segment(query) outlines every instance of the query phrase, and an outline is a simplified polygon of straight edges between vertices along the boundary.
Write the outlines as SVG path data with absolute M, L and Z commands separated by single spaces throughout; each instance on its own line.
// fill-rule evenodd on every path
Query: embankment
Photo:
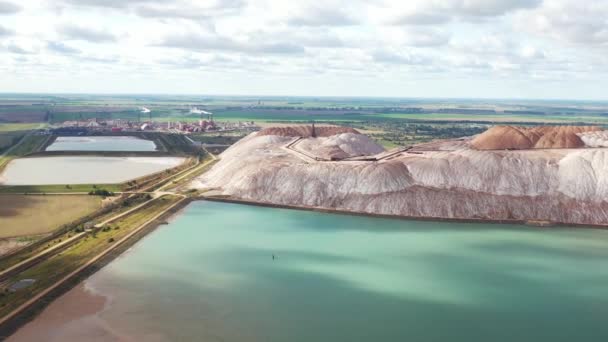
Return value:
M 23 304 L 15 310 L 0 319 L 0 340 L 4 340 L 11 335 L 22 326 L 31 320 L 53 301 L 99 270 L 127 250 L 143 237 L 155 229 L 165 220 L 174 215 L 190 203 L 190 199 L 185 198 L 180 200 L 156 216 L 144 223 L 117 242 L 92 258 L 85 264 L 81 266 Z

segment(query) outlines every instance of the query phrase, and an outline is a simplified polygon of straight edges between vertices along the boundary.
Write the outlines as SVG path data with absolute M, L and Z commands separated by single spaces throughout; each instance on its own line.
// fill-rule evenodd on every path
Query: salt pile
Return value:
M 472 140 L 471 144 L 475 149 L 482 150 L 520 150 L 538 148 L 542 149 L 557 148 L 577 148 L 584 147 L 585 143 L 581 139 L 578 134 L 588 132 L 599 131 L 601 128 L 594 126 L 543 126 L 528 128 L 524 127 L 506 126 L 496 126 L 489 129 Z
M 376 161 L 324 161 L 320 159 L 302 158 L 285 146 L 294 141 L 294 136 L 272 135 L 253 133 L 224 152 L 215 166 L 191 185 L 195 188 L 214 188 L 224 195 L 240 199 L 286 205 L 329 208 L 356 212 L 416 217 L 533 221 L 608 225 L 608 149 L 594 148 L 571 149 L 575 146 L 585 147 L 583 140 L 598 139 L 604 135 L 594 127 L 570 127 L 530 128 L 496 127 L 470 141 L 456 140 L 427 144 L 420 150 L 403 151 L 390 158 Z M 365 135 L 349 132 L 329 136 L 301 139 L 296 145 L 308 153 L 325 157 L 382 154 L 383 149 Z M 452 149 L 443 148 L 455 144 L 459 147 Z M 304 132 L 294 129 L 279 132 Z M 550 145 L 551 151 L 541 148 Z

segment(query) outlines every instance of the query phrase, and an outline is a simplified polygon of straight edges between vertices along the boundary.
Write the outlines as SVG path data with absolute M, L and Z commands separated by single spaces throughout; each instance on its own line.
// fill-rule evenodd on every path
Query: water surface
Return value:
M 58 137 L 51 145 L 47 147 L 46 151 L 115 151 L 136 152 L 155 151 L 157 147 L 153 141 L 142 139 L 132 136 L 85 136 L 83 137 Z
M 608 341 L 608 266 L 608 232 L 599 230 L 569 229 L 537 229 L 520 226 L 426 222 L 358 217 L 207 202 L 195 202 L 168 225 L 161 227 L 87 281 L 87 285 L 112 298 L 109 306 L 99 315 L 116 333 L 154 340 L 247 341 L 550 341 Z
M 68 157 L 41 157 L 16 159 L 10 162 L 0 176 L 0 185 L 41 185 L 64 184 L 102 184 L 119 183 L 174 167 L 183 162 L 184 158 L 170 157 L 112 157 L 70 156 Z

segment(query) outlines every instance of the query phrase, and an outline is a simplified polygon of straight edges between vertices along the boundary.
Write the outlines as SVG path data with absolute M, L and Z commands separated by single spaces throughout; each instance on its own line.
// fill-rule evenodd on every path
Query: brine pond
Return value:
M 60 298 L 14 336 L 13 342 L 43 336 L 48 340 L 124 339 L 164 341 L 447 341 L 608 341 L 608 266 L 608 231 L 576 229 L 541 229 L 521 226 L 412 221 L 350 216 L 202 201 L 192 203 L 166 225 L 160 227 L 75 289 Z M 90 298 L 107 298 L 100 304 Z
M 67 157 L 41 157 L 16 159 L 10 162 L 0 176 L 0 185 L 42 185 L 65 184 L 106 184 L 119 183 L 174 167 L 183 162 L 185 158 L 171 157 L 106 157 L 84 156 L 71 156 Z
M 152 141 L 132 136 L 85 136 L 83 137 L 59 137 L 50 145 L 46 149 L 46 151 L 113 151 L 136 152 L 142 152 L 157 151 L 156 144 Z

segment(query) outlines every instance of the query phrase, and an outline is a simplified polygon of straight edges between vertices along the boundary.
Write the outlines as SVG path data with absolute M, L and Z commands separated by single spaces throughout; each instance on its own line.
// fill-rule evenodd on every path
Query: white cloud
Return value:
M 426 65 L 431 64 L 431 60 L 427 57 L 425 57 L 407 52 L 398 52 L 386 50 L 378 50 L 374 52 L 373 51 L 372 56 L 373 60 L 380 63 L 396 64 L 403 65 Z
M 81 51 L 76 48 L 72 47 L 60 42 L 48 42 L 47 44 L 47 48 L 52 52 L 64 55 L 73 55 L 80 54 Z
M 12 40 L 0 45 L 1 49 L 10 53 L 22 55 L 35 54 L 38 52 L 38 48 L 34 46 Z
M 471 82 L 482 84 L 499 82 L 503 89 L 516 81 L 518 94 L 529 87 L 531 97 L 539 82 L 569 79 L 592 82 L 600 89 L 605 88 L 608 77 L 608 61 L 605 57 L 608 45 L 608 5 L 607 1 L 537 0 L 327 0 L 322 2 L 310 0 L 289 1 L 275 0 L 28 0 L 0 1 L 0 14 L 5 14 L 0 29 L 0 46 L 3 70 L 11 69 L 13 79 L 0 80 L 2 89 L 33 86 L 38 83 L 27 82 L 26 75 L 42 74 L 55 77 L 71 89 L 96 89 L 102 85 L 113 87 L 128 76 L 131 86 L 156 92 L 173 91 L 162 78 L 170 78 L 189 92 L 202 91 L 200 79 L 215 79 L 213 92 L 224 93 L 271 92 L 295 94 L 336 89 L 343 95 L 399 95 L 407 90 L 429 96 L 453 96 L 437 89 L 461 89 L 465 79 L 468 92 L 489 92 L 485 87 L 473 88 Z M 589 89 L 573 82 L 564 82 L 564 94 L 571 96 Z M 104 70 L 105 82 L 93 83 L 100 69 Z M 337 88 L 310 87 L 314 84 L 343 84 Z M 366 86 L 371 78 L 375 87 Z M 496 97 L 510 93 L 502 90 Z M 598 91 L 592 96 L 605 96 Z
M 226 15 L 233 15 L 239 13 L 246 4 L 243 0 L 211 0 L 207 1 L 194 3 L 173 1 L 173 3 L 161 2 L 144 4 L 134 7 L 136 13 L 142 17 L 167 19 L 170 18 L 175 18 L 197 20 L 207 20 L 214 17 Z
M 264 42 L 243 41 L 235 40 L 229 37 L 206 33 L 187 33 L 185 34 L 170 34 L 163 38 L 156 46 L 174 48 L 180 48 L 189 50 L 210 52 L 217 51 L 223 51 L 239 53 L 281 54 L 300 54 L 305 52 L 304 47 L 286 41 Z
M 92 42 L 112 42 L 116 40 L 116 36 L 106 30 L 102 30 L 93 28 L 69 24 L 59 27 L 58 31 L 67 39 L 72 40 L 82 40 Z
M 13 14 L 20 12 L 22 10 L 21 6 L 17 5 L 16 3 L 5 1 L 0 1 L 0 15 Z
M 119 8 L 124 8 L 134 4 L 141 3 L 157 3 L 163 1 L 155 0 L 127 0 L 129 1 L 121 0 L 63 0 L 66 6 L 94 7 Z
M 498 16 L 506 14 L 512 11 L 523 9 L 534 8 L 541 4 L 543 0 L 454 0 L 450 1 L 434 1 L 436 7 L 442 10 L 467 16 Z
M 288 25 L 299 26 L 346 26 L 355 25 L 359 22 L 355 18 L 340 8 L 325 8 L 319 6 L 308 8 L 296 14 L 293 14 L 287 18 Z
M 431 47 L 444 45 L 448 43 L 450 39 L 449 34 L 443 30 L 435 29 L 424 28 L 424 29 L 419 28 L 404 30 L 404 42 L 406 45 L 422 47 Z
M 523 30 L 565 42 L 575 44 L 602 45 L 608 45 L 608 2 L 604 1 L 587 1 L 555 0 L 553 1 L 547 1 L 540 7 L 534 10 L 521 13 L 516 19 L 516 24 Z
M 450 22 L 454 20 L 465 21 L 478 21 L 484 18 L 500 17 L 512 12 L 524 9 L 534 8 L 541 4 L 542 0 L 408 0 L 407 2 L 396 0 L 386 0 L 383 6 L 378 7 L 371 6 L 370 11 L 377 21 L 394 25 L 436 25 Z
M 5 36 L 9 36 L 15 34 L 15 31 L 4 27 L 2 26 L 0 26 L 0 37 Z

